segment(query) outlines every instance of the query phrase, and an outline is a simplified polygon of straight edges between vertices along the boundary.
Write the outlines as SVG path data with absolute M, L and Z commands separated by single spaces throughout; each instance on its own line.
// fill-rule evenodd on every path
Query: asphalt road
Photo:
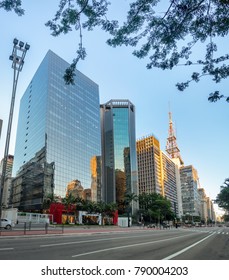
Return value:
M 50 236 L 30 236 L 8 237 L 0 237 L 0 259 L 3 260 L 171 260 L 229 260 L 229 228 L 201 228 L 179 229 L 155 230 L 134 230 L 126 231 L 101 233 L 97 232 L 87 234 L 83 233 L 78 233 Z

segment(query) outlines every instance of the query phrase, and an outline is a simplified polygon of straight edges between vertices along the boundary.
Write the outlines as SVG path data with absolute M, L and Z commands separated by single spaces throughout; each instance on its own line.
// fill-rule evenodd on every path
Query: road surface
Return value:
M 229 260 L 229 228 L 225 227 L 219 228 L 209 228 L 205 228 L 175 229 L 158 230 L 152 229 L 130 229 L 126 231 L 90 232 L 91 231 L 77 233 L 53 235 L 31 236 L 0 237 L 0 259 L 3 260 Z

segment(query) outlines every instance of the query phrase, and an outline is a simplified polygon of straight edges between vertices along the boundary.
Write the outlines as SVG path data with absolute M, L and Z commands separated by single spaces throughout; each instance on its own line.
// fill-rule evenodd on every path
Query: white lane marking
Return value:
M 0 251 L 11 250 L 15 249 L 13 248 L 0 248 Z
M 192 248 L 200 243 L 204 241 L 213 235 L 215 234 L 213 233 L 211 234 L 195 243 L 177 252 L 173 254 L 168 256 L 169 257 L 167 257 L 162 260 L 169 260 L 179 255 Z
M 50 244 L 40 245 L 40 247 L 48 247 L 59 246 L 75 244 L 84 243 L 97 242 L 113 240 L 120 239 L 127 239 L 139 237 L 139 235 L 135 235 L 137 236 L 131 236 L 115 237 L 99 239 L 94 239 L 82 241 L 78 241 L 68 242 L 60 243 Z M 144 237 L 152 237 L 152 234 L 148 235 L 144 235 Z
M 94 239 L 82 241 L 65 242 L 59 243 L 48 244 L 40 245 L 40 247 L 47 247 L 62 246 L 76 244 L 84 243 L 97 242 L 113 240 L 122 239 L 127 239 L 139 237 L 139 235 L 132 235 L 134 236 L 129 236 L 115 237 L 99 239 Z M 150 237 L 158 235 L 162 235 L 161 234 L 157 232 L 156 231 L 154 235 L 150 234 L 144 234 L 144 237 Z
M 127 245 L 121 246 L 110 248 L 104 249 L 88 252 L 75 255 L 72 256 L 72 258 L 88 255 L 104 252 L 108 251 L 117 250 L 125 248 L 135 247 L 139 246 L 143 246 L 145 245 L 157 243 L 161 242 L 168 241 L 184 237 L 189 236 L 193 236 L 193 234 L 186 234 L 188 235 L 184 235 L 171 238 L 163 239 L 155 241 L 151 241 L 142 243 L 139 243 Z

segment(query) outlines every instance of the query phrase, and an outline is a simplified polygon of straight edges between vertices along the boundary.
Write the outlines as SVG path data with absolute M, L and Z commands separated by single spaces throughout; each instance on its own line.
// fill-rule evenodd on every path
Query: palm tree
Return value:
M 125 196 L 125 201 L 126 209 L 125 209 L 127 213 L 128 219 L 128 227 L 130 227 L 130 213 L 132 213 L 132 204 L 133 202 L 137 202 L 138 200 L 138 196 L 134 193 L 126 193 Z
M 105 208 L 105 212 L 108 217 L 112 217 L 114 214 L 114 213 L 118 208 L 117 204 L 113 202 L 109 203 L 106 203 Z M 110 225 L 110 220 L 109 223 Z
M 67 220 L 66 222 L 68 225 L 69 221 L 69 210 L 71 209 L 69 209 L 71 205 L 75 203 L 76 199 L 70 192 L 67 196 L 62 199 L 62 203 L 64 204 L 66 210 L 67 216 Z
M 60 202 L 60 198 L 56 195 L 53 193 L 48 194 L 44 199 L 43 204 L 42 206 L 43 210 L 43 211 L 49 209 L 51 204 L 54 203 Z
M 101 201 L 101 202 L 96 203 L 96 206 L 97 212 L 101 214 L 102 218 L 102 224 L 103 226 L 104 218 L 107 216 L 111 217 L 113 214 L 117 209 L 118 208 L 116 203 L 106 203 Z
M 106 203 L 102 201 L 101 201 L 96 204 L 97 208 L 97 212 L 101 214 L 102 218 L 101 223 L 102 221 L 102 225 L 103 227 L 104 218 L 106 215 Z
M 138 196 L 134 193 L 126 193 L 125 196 L 125 205 L 127 206 L 131 206 L 132 202 L 137 202 L 138 200 Z

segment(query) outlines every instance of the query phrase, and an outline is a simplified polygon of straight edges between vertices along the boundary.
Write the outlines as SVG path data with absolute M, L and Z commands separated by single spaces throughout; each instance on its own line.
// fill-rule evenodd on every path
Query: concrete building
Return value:
M 180 182 L 177 182 L 176 171 L 177 167 L 173 160 L 165 154 L 166 153 L 161 152 L 162 157 L 163 177 L 162 175 L 163 189 L 163 194 L 171 203 L 171 207 L 176 217 L 180 217 L 179 209 L 180 209 L 179 205 L 177 189 L 177 184 Z
M 139 193 L 156 193 L 160 194 L 168 199 L 171 203 L 171 207 L 177 218 L 179 216 L 179 209 L 177 193 L 177 179 L 176 174 L 177 167 L 171 158 L 161 151 L 160 146 L 160 142 L 154 135 L 150 135 L 137 140 L 137 148 L 138 170 L 138 177 Z
M 207 221 L 209 222 L 214 221 L 212 222 L 216 221 L 216 215 L 213 204 L 212 199 L 211 201 L 210 197 L 207 197 Z
M 208 200 L 206 195 L 205 190 L 204 188 L 199 188 L 198 191 L 200 198 L 200 213 L 201 221 L 205 224 L 207 224 L 208 218 L 208 204 L 207 206 L 208 201 L 206 200 Z
M 11 177 L 12 175 L 12 171 L 14 159 L 14 156 L 12 155 L 8 155 L 7 160 L 6 169 L 6 173 L 5 177 Z M 0 176 L 2 173 L 3 164 L 3 160 L 2 158 L 0 165 Z
M 198 216 L 200 217 L 201 210 L 200 207 L 200 198 L 198 190 L 199 182 L 198 174 L 196 169 L 191 165 L 187 166 L 182 166 L 180 169 L 181 189 L 182 194 L 182 198 L 183 214 L 191 217 Z
M 137 145 L 137 150 L 138 172 L 138 179 L 139 193 L 156 193 L 164 195 L 164 191 L 162 179 L 162 160 L 161 156 L 160 143 L 158 139 L 155 136 L 151 135 L 137 140 L 136 147 Z
M 6 208 L 10 206 L 10 201 L 11 187 L 12 173 L 12 169 L 14 160 L 14 156 L 12 155 L 8 155 L 6 165 L 6 169 L 5 180 L 3 189 L 2 194 L 2 203 L 3 207 L 7 207 Z M 2 174 L 3 164 L 3 159 L 1 160 L 0 169 L 0 178 Z
M 183 213 L 182 198 L 181 186 L 180 169 L 182 165 L 183 167 L 181 160 L 180 162 L 180 158 L 173 158 L 172 161 L 174 162 L 175 166 L 176 186 L 177 196 L 177 200 L 178 206 L 177 204 L 178 210 L 178 216 L 180 219 L 183 215 Z

